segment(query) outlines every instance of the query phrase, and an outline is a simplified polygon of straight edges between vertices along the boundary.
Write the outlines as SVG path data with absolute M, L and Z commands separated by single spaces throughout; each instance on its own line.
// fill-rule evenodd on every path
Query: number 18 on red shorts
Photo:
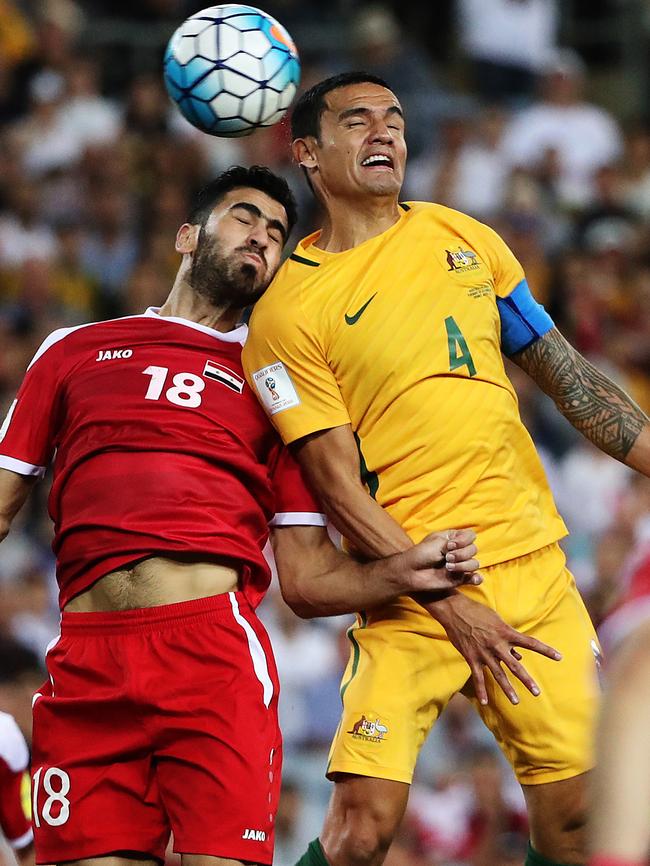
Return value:
M 122 852 L 137 852 L 162 860 L 171 830 L 176 852 L 202 854 L 266 864 L 272 863 L 274 822 L 279 793 L 281 762 L 281 740 L 277 720 L 278 678 L 266 631 L 241 593 L 228 594 L 155 608 L 105 613 L 63 613 L 61 636 L 47 654 L 48 681 L 35 696 L 32 777 L 33 812 L 37 862 L 45 864 Z

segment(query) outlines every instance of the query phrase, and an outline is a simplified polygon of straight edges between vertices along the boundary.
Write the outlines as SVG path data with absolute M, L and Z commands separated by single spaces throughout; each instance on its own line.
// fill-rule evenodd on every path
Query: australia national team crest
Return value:
M 351 730 L 346 732 L 356 739 L 371 742 L 381 742 L 385 739 L 389 728 L 378 719 L 370 720 L 363 714 L 360 719 L 355 722 Z
M 476 253 L 468 248 L 464 248 L 460 245 L 455 249 L 445 249 L 446 259 L 449 272 L 464 272 L 478 269 L 481 264 Z

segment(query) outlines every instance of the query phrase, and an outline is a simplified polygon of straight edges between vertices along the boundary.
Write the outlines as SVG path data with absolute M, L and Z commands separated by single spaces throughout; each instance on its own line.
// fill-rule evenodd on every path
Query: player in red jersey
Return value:
M 31 823 L 29 763 L 29 752 L 24 737 L 12 716 L 4 712 L 0 712 L 0 829 L 14 852 L 20 866 L 30 866 L 34 863 L 33 846 L 33 833 Z
M 0 432 L 0 539 L 4 536 L 32 485 L 55 455 L 50 502 L 62 613 L 61 635 L 47 653 L 48 681 L 35 695 L 32 783 L 37 862 L 44 863 L 108 861 L 113 866 L 162 860 L 171 829 L 185 866 L 271 862 L 281 749 L 276 713 L 278 682 L 268 638 L 254 611 L 271 579 L 262 551 L 272 524 L 278 569 L 289 574 L 282 589 L 302 613 L 339 613 L 382 602 L 405 591 L 443 588 L 467 580 L 478 582 L 472 532 L 435 535 L 406 553 L 364 566 L 347 559 L 331 545 L 319 509 L 243 378 L 240 355 L 247 328 L 238 324 L 242 309 L 262 294 L 279 265 L 282 248 L 295 220 L 295 205 L 286 183 L 264 168 L 235 168 L 207 187 L 175 240 L 183 261 L 165 305 L 142 315 L 59 330 L 47 338 L 36 354 Z M 285 567 L 296 545 L 310 555 Z
M 605 645 L 612 648 L 613 657 L 608 670 L 597 740 L 597 766 L 594 772 L 593 799 L 590 824 L 591 866 L 645 866 L 650 860 L 650 541 L 646 540 L 641 546 L 629 568 L 627 576 L 628 586 L 623 600 L 607 618 L 601 630 Z

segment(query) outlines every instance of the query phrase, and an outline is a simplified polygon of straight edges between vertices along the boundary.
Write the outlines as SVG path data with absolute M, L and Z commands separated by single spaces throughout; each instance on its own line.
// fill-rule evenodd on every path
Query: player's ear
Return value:
M 295 160 L 298 165 L 308 170 L 317 169 L 318 163 L 312 143 L 309 139 L 298 138 L 293 141 L 292 146 L 292 153 Z
M 190 254 L 195 252 L 198 235 L 198 227 L 185 222 L 178 230 L 175 242 L 175 249 L 178 253 L 185 254 Z

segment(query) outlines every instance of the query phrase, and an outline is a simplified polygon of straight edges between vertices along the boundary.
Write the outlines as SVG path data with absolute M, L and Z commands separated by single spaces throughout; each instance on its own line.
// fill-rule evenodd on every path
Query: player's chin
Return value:
M 242 269 L 240 288 L 240 293 L 249 305 L 260 299 L 268 287 L 270 281 L 266 278 L 266 273 L 258 273 L 257 269 L 245 265 Z
M 366 179 L 365 186 L 367 191 L 374 195 L 398 195 L 401 188 L 401 181 L 393 171 L 384 171 Z

